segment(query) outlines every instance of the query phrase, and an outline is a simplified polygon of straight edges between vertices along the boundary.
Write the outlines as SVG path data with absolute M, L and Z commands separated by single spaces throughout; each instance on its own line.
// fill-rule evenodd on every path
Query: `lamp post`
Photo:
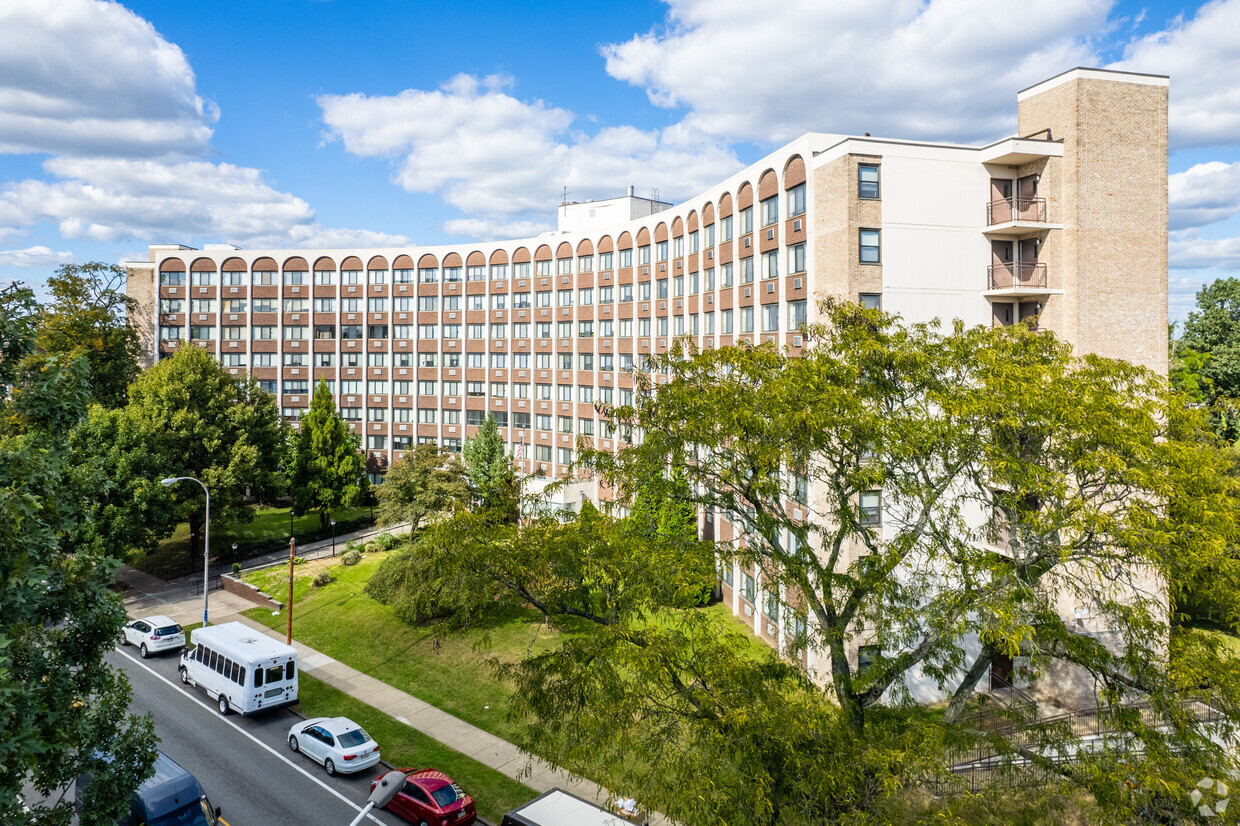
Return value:
M 206 498 L 205 519 L 204 558 L 203 627 L 208 625 L 209 566 L 209 537 L 210 501 L 209 492 L 204 483 L 194 477 L 169 477 L 161 480 L 161 484 L 166 487 L 181 481 L 192 481 L 198 484 L 203 490 Z
M 333 518 L 330 522 L 332 530 L 332 556 L 334 559 L 335 553 L 335 541 L 336 537 L 335 534 L 336 522 Z

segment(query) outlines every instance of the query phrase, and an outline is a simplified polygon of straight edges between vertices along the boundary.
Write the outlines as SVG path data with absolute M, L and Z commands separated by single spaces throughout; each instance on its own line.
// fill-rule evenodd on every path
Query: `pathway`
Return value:
M 301 670 L 385 713 L 436 740 L 510 777 L 540 793 L 557 787 L 604 806 L 609 792 L 598 784 L 574 776 L 522 751 L 516 746 L 456 717 L 294 640 Z M 193 624 L 202 618 L 202 598 L 171 582 L 165 582 L 128 566 L 123 566 L 119 577 L 125 585 L 125 604 L 131 617 L 163 613 L 182 624 Z M 215 624 L 238 621 L 275 639 L 284 641 L 284 636 L 241 614 L 255 605 L 238 596 L 221 591 L 212 591 L 210 599 L 210 620 Z M 667 824 L 666 818 L 654 814 L 650 823 Z

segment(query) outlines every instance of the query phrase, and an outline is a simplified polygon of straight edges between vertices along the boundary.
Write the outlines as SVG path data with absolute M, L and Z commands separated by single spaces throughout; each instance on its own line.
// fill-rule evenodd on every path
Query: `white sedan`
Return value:
M 339 773 L 353 773 L 373 766 L 380 761 L 380 749 L 377 743 L 357 724 L 345 717 L 313 718 L 295 724 L 289 731 L 288 741 L 291 751 L 302 753 L 324 766 L 326 773 L 330 776 Z
M 179 650 L 185 647 L 185 636 L 182 627 L 169 617 L 162 615 L 156 615 L 128 622 L 123 628 L 122 644 L 138 645 L 141 658 L 147 658 L 150 654 L 173 650 Z

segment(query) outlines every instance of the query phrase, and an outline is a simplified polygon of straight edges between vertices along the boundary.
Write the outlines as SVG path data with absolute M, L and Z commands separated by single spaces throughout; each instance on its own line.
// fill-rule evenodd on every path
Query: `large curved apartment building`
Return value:
M 690 336 L 703 348 L 772 340 L 794 352 L 803 344 L 797 328 L 817 315 L 817 301 L 832 296 L 873 304 L 912 321 L 959 318 L 967 324 L 1010 324 L 1031 316 L 1082 351 L 1124 358 L 1167 372 L 1167 77 L 1076 68 L 1018 93 L 1018 134 L 981 147 L 815 133 L 806 134 L 697 196 L 675 205 L 628 195 L 601 201 L 561 204 L 558 232 L 517 240 L 392 249 L 270 250 L 152 245 L 148 262 L 129 263 L 128 287 L 151 361 L 186 341 L 211 349 L 234 374 L 249 371 L 277 395 L 284 415 L 294 420 L 307 408 L 315 382 L 326 378 L 363 441 L 375 474 L 416 442 L 430 441 L 456 451 L 488 412 L 496 417 L 523 470 L 562 474 L 581 435 L 611 446 L 593 403 L 625 402 L 644 355 L 667 352 L 677 337 Z M 752 617 L 756 632 L 776 644 L 784 630 L 755 606 L 753 572 L 734 571 L 726 595 L 737 614 Z M 597 493 L 585 485 L 568 496 Z

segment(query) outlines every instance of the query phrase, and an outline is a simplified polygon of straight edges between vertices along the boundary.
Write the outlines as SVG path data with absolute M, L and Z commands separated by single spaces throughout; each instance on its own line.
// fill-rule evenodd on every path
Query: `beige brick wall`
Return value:
M 148 367 L 154 363 L 157 344 L 154 333 L 158 307 L 158 289 L 156 268 L 153 264 L 148 267 L 130 265 L 126 269 L 126 294 L 134 302 L 129 319 L 132 326 L 136 329 L 141 347 L 141 366 Z
M 883 288 L 882 265 L 859 263 L 859 228 L 882 228 L 882 200 L 862 200 L 857 197 L 857 167 L 860 163 L 881 164 L 880 156 L 849 154 L 823 165 L 812 172 L 811 194 L 814 210 L 814 238 L 816 247 L 811 265 L 810 290 L 816 303 L 830 298 L 856 301 L 859 293 L 881 293 Z
M 1053 286 L 1064 288 L 1064 296 L 1050 300 L 1043 321 L 1082 351 L 1136 362 L 1166 375 L 1167 365 L 1167 86 L 1095 78 L 1075 78 L 1019 102 L 1019 134 L 1028 135 L 1050 127 L 1053 138 L 1065 142 L 1062 163 L 1048 165 L 1049 180 L 1044 178 L 1039 193 L 1047 197 L 1051 220 L 1063 223 L 1063 231 L 1052 231 L 1043 252 Z

